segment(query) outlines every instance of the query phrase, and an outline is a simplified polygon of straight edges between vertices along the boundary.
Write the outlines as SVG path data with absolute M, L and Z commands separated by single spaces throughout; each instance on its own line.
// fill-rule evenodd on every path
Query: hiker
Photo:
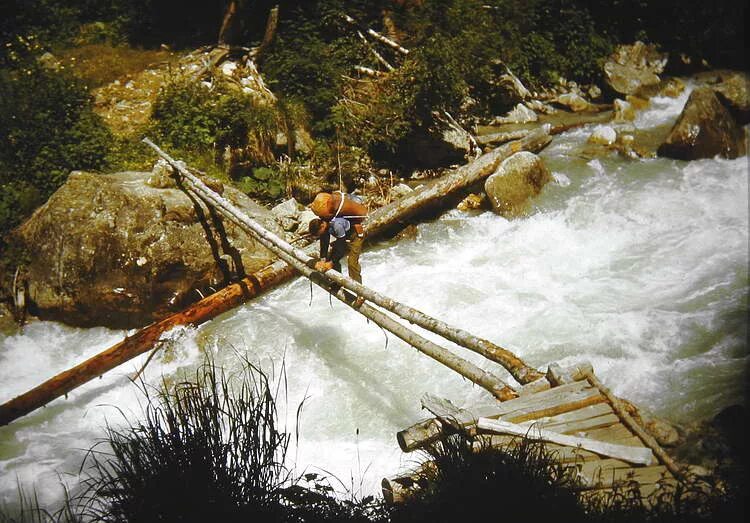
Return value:
M 357 282 L 362 283 L 359 259 L 364 239 L 364 233 L 363 222 L 367 215 L 367 209 L 361 202 L 358 197 L 338 191 L 331 193 L 319 193 L 312 202 L 310 208 L 319 217 L 310 221 L 309 228 L 311 234 L 320 238 L 320 258 L 315 265 L 316 270 L 324 272 L 332 268 L 341 273 L 340 261 L 347 253 L 347 241 L 348 245 L 348 276 Z M 357 303 L 361 304 L 360 298 Z

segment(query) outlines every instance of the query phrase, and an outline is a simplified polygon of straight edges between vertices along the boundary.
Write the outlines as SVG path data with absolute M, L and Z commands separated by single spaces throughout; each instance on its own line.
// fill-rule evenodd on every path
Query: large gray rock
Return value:
M 661 83 L 658 75 L 662 73 L 667 61 L 667 55 L 657 51 L 655 45 L 647 45 L 637 40 L 633 45 L 625 45 L 619 46 L 604 65 L 605 78 L 609 86 L 617 92 L 623 94 L 634 94 L 644 87 L 655 85 Z
M 72 173 L 65 184 L 18 229 L 18 236 L 30 253 L 32 262 L 26 271 L 32 310 L 41 317 L 78 325 L 102 325 L 112 327 L 134 327 L 153 321 L 185 306 L 240 275 L 252 273 L 272 261 L 271 254 L 227 220 L 218 221 L 201 205 L 174 186 L 157 166 L 154 173 L 128 172 L 106 175 L 78 172 Z M 239 191 L 207 179 L 212 187 L 269 229 L 280 234 L 279 227 L 268 212 Z
M 550 172 L 538 156 L 530 152 L 523 151 L 515 154 L 504 160 L 497 169 L 485 182 L 485 191 L 488 196 L 494 210 L 498 213 L 509 218 L 523 214 L 526 210 L 532 197 L 538 195 L 544 186 L 553 179 Z
M 712 87 L 719 99 L 730 111 L 737 120 L 739 124 L 743 125 L 750 122 L 750 77 L 745 73 L 733 73 L 719 84 Z
M 658 155 L 677 159 L 688 160 L 704 158 L 711 158 L 717 155 L 728 158 L 735 158 L 744 153 L 744 133 L 727 109 L 723 106 L 711 89 L 707 87 L 702 87 L 694 90 L 690 95 L 683 110 L 664 143 L 658 148 Z

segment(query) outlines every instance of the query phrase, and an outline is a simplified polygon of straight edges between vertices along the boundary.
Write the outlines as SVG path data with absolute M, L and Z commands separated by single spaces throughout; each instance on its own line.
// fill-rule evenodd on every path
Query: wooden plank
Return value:
M 433 395 L 429 393 L 425 393 L 420 400 L 423 408 L 429 411 L 437 417 L 442 422 L 458 430 L 462 425 L 462 420 L 473 419 L 473 415 L 469 412 L 456 406 L 449 400 Z
M 573 411 L 549 417 L 542 419 L 546 423 L 563 423 L 587 419 L 613 413 L 613 411 L 608 403 L 603 402 Z
M 479 429 L 495 432 L 537 438 L 542 440 L 569 446 L 577 446 L 605 456 L 611 457 L 634 463 L 649 465 L 653 460 L 653 455 L 650 449 L 646 448 L 631 447 L 613 444 L 586 438 L 564 435 L 542 429 L 530 428 L 517 424 L 484 418 L 480 418 L 477 425 Z
M 591 418 L 563 423 L 542 423 L 540 427 L 564 434 L 573 434 L 585 431 L 609 427 L 620 422 L 619 418 L 613 413 Z
M 598 380 L 592 371 L 586 374 L 586 380 L 597 388 L 607 399 L 624 424 L 634 433 L 639 437 L 642 442 L 650 448 L 661 463 L 668 467 L 673 476 L 682 481 L 686 479 L 678 464 L 664 451 L 656 440 L 649 434 L 644 429 L 641 425 L 634 420 L 620 400 L 606 387 Z
M 537 408 L 541 405 L 549 406 L 559 402 L 569 394 L 592 388 L 588 382 L 584 381 L 576 381 L 576 382 L 542 391 L 532 395 L 520 397 L 499 403 L 492 409 L 484 409 L 474 413 L 477 417 L 499 417 L 515 411 Z
M 620 423 L 604 428 L 586 431 L 580 434 L 580 436 L 601 441 L 612 442 L 630 438 L 634 435 L 629 430 L 629 429 Z
M 480 417 L 496 418 L 515 411 L 521 416 L 534 412 L 543 412 L 545 408 L 568 399 L 574 401 L 581 398 L 585 399 L 598 394 L 598 390 L 590 385 L 585 381 L 577 381 L 570 384 L 546 390 L 531 396 L 521 397 L 491 405 L 476 407 L 469 409 L 460 409 L 449 401 L 430 394 L 423 395 L 421 399 L 422 406 L 440 418 L 452 419 L 453 425 L 462 426 L 474 425 Z
M 583 408 L 595 404 L 605 402 L 605 398 L 595 389 L 584 389 L 579 391 L 569 393 L 563 396 L 548 398 L 548 403 L 542 403 L 524 408 L 502 415 L 500 419 L 511 422 L 518 423 L 525 421 L 549 417 Z

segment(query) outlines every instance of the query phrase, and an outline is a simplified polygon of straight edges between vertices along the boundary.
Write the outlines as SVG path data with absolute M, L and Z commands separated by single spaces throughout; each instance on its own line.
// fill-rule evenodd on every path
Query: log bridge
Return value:
M 421 405 L 436 416 L 397 433 L 397 442 L 406 453 L 437 440 L 448 431 L 460 430 L 475 438 L 476 444 L 509 445 L 519 437 L 539 439 L 558 452 L 561 460 L 576 467 L 588 490 L 604 490 L 623 479 L 639 481 L 644 496 L 663 483 L 682 481 L 684 472 L 598 380 L 587 364 L 564 371 L 553 363 L 544 375 L 504 348 L 401 303 L 332 270 L 322 273 L 314 269 L 313 249 L 299 249 L 261 226 L 208 186 L 182 162 L 175 161 L 150 140 L 144 139 L 172 168 L 179 185 L 257 240 L 280 259 L 275 264 L 192 305 L 188 309 L 145 327 L 119 343 L 0 406 L 0 426 L 10 423 L 119 365 L 157 347 L 163 333 L 178 325 L 198 325 L 301 273 L 331 295 L 413 347 L 488 391 L 498 403 L 487 409 L 458 409 L 451 401 L 427 395 Z M 489 176 L 502 160 L 521 150 L 538 152 L 549 143 L 551 129 L 547 126 L 483 155 L 435 183 L 372 213 L 365 228 L 369 240 L 447 198 L 454 197 Z M 436 334 L 503 367 L 518 386 L 511 386 L 494 371 L 483 369 L 419 333 L 412 325 Z M 405 476 L 382 481 L 385 499 L 396 504 L 419 487 Z

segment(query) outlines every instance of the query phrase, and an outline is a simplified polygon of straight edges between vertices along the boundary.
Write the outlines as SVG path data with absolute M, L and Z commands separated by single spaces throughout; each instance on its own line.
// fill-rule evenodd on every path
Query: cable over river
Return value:
M 613 384 L 612 392 L 674 422 L 711 417 L 730 404 L 744 403 L 747 364 L 748 260 L 748 157 L 683 162 L 665 159 L 627 160 L 615 154 L 590 158 L 581 147 L 595 126 L 589 126 L 557 136 L 541 155 L 557 179 L 543 190 L 529 216 L 509 221 L 490 212 L 448 212 L 439 219 L 418 226 L 416 238 L 378 244 L 362 256 L 364 283 L 387 295 L 509 349 L 535 367 L 589 360 L 602 382 Z M 376 494 L 381 479 L 408 465 L 396 443 L 395 432 L 422 418 L 418 398 L 426 391 L 470 404 L 493 401 L 488 393 L 397 340 L 301 278 L 195 329 L 177 329 L 147 368 L 143 377 L 152 385 L 189 375 L 207 351 L 228 369 L 241 365 L 241 353 L 278 380 L 284 367 L 287 387 L 279 397 L 280 419 L 293 434 L 297 406 L 304 400 L 299 426 L 300 440 L 289 456 L 299 470 L 332 472 L 348 487 Z M 140 415 L 142 396 L 127 378 L 142 368 L 145 354 L 0 430 L 0 503 L 17 498 L 17 483 L 36 488 L 42 505 L 62 499 L 61 482 L 74 486 L 85 451 L 103 437 L 105 424 L 119 425 Z M 125 333 L 102 328 L 80 329 L 49 322 L 33 322 L 15 335 L 0 334 L 0 398 L 9 399 L 119 341 Z M 655 98 L 634 124 L 642 131 L 671 125 L 688 97 L 686 92 L 677 99 Z M 492 365 L 478 355 L 450 347 L 484 369 Z

